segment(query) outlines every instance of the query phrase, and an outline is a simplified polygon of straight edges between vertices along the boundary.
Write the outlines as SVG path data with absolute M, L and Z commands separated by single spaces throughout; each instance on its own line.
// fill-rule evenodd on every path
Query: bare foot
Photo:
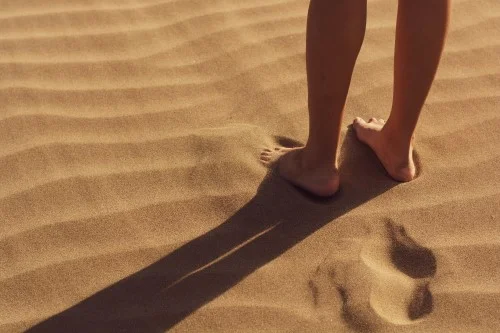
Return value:
M 278 162 L 278 170 L 280 175 L 289 182 L 317 196 L 324 197 L 329 197 L 336 193 L 339 187 L 339 176 L 337 168 L 333 165 L 328 164 L 322 165 L 308 165 L 303 156 L 304 148 L 275 148 L 274 150 L 268 149 L 264 149 L 261 154 L 260 159 L 263 164 L 269 166 Z
M 358 139 L 372 148 L 375 153 L 390 176 L 397 181 L 406 182 L 413 180 L 415 178 L 416 170 L 412 155 L 413 151 L 413 147 L 411 144 L 409 150 L 402 153 L 396 153 L 393 146 L 383 135 L 382 128 L 384 127 L 385 121 L 381 119 L 372 118 L 367 122 L 358 117 L 353 121 L 353 126 L 356 132 Z

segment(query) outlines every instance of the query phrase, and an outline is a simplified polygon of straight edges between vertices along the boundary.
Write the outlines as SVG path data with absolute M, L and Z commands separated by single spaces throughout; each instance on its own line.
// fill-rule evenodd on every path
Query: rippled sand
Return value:
M 500 322 L 500 61 L 500 4 L 495 0 L 454 0 L 451 27 L 442 62 L 417 130 L 416 145 L 422 168 L 420 176 L 408 185 L 389 181 L 373 154 L 356 140 L 347 126 L 355 116 L 387 118 L 391 103 L 396 1 L 369 0 L 369 17 L 365 42 L 356 67 L 345 112 L 341 159 L 342 191 L 328 202 L 314 202 L 272 174 L 257 162 L 261 148 L 307 138 L 307 115 L 305 63 L 305 26 L 308 1 L 265 0 L 3 0 L 0 7 L 0 332 L 385 332 L 497 332 Z

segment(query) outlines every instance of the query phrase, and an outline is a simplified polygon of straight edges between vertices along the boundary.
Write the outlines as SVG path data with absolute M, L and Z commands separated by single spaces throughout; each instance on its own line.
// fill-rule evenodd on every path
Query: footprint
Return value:
M 432 251 L 416 243 L 406 232 L 404 228 L 389 220 L 386 224 L 386 236 L 381 239 L 374 240 L 365 246 L 361 253 L 362 261 L 373 271 L 373 281 L 369 299 L 372 309 L 382 318 L 391 323 L 402 325 L 411 324 L 433 311 L 433 301 L 429 286 L 431 279 L 436 274 L 436 260 Z
M 345 326 L 356 332 L 377 332 L 383 322 L 371 308 L 368 299 L 372 277 L 370 270 L 359 261 L 359 254 L 362 242 L 353 242 L 349 250 L 337 248 L 320 263 L 308 282 L 308 286 L 313 307 L 320 322 L 344 323 L 339 327 L 331 327 L 328 331 L 345 331 Z
M 407 234 L 404 228 L 389 220 L 385 225 L 381 234 L 368 241 L 363 237 L 350 244 L 349 248 L 336 249 L 320 264 L 308 283 L 312 302 L 321 321 L 333 316 L 339 316 L 347 326 L 358 332 L 372 332 L 383 331 L 388 324 L 403 325 L 414 324 L 433 311 L 433 301 L 429 286 L 432 278 L 436 273 L 436 260 L 432 251 L 418 244 Z
M 388 237 L 391 243 L 390 252 L 391 259 L 395 266 L 402 272 L 415 279 L 426 278 L 434 276 L 436 272 L 436 260 L 431 250 L 419 245 L 411 238 L 407 234 L 404 228 L 395 224 L 390 220 L 386 222 Z

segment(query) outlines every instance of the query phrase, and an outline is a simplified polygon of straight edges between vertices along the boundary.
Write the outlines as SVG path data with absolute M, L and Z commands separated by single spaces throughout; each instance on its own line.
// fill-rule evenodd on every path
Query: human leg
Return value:
M 264 150 L 261 155 L 261 160 L 267 164 L 279 159 L 279 170 L 281 175 L 290 182 L 317 195 L 324 196 L 331 195 L 337 191 L 339 184 L 337 165 L 337 151 L 339 140 L 342 116 L 354 66 L 364 37 L 366 22 L 366 0 L 341 0 L 337 1 L 321 0 L 311 0 L 309 8 L 307 24 L 306 56 L 308 88 L 309 130 L 309 137 L 305 147 L 294 149 L 281 148 L 277 150 Z
M 395 52 L 393 104 L 389 118 L 386 123 L 380 119 L 372 119 L 367 122 L 360 118 L 356 118 L 353 124 L 359 139 L 367 144 L 373 149 L 391 177 L 399 181 L 411 181 L 415 176 L 415 168 L 412 156 L 413 150 L 412 139 L 421 110 L 433 82 L 444 45 L 449 17 L 449 0 L 400 0 L 398 4 L 398 11 Z

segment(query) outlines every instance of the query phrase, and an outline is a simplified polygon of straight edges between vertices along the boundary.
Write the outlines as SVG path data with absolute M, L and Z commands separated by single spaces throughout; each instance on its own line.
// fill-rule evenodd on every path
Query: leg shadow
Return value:
M 373 166 L 379 165 L 374 154 L 357 140 L 350 129 L 343 143 L 340 157 L 341 165 L 342 189 L 329 201 L 315 202 L 306 197 L 271 172 L 260 185 L 257 194 L 236 213 L 216 228 L 196 238 L 149 266 L 100 291 L 68 309 L 26 330 L 31 333 L 48 332 L 139 332 L 144 333 L 163 332 L 173 327 L 196 310 L 225 292 L 256 270 L 276 258 L 319 229 L 358 206 L 383 193 L 398 184 L 385 176 L 383 168 Z

